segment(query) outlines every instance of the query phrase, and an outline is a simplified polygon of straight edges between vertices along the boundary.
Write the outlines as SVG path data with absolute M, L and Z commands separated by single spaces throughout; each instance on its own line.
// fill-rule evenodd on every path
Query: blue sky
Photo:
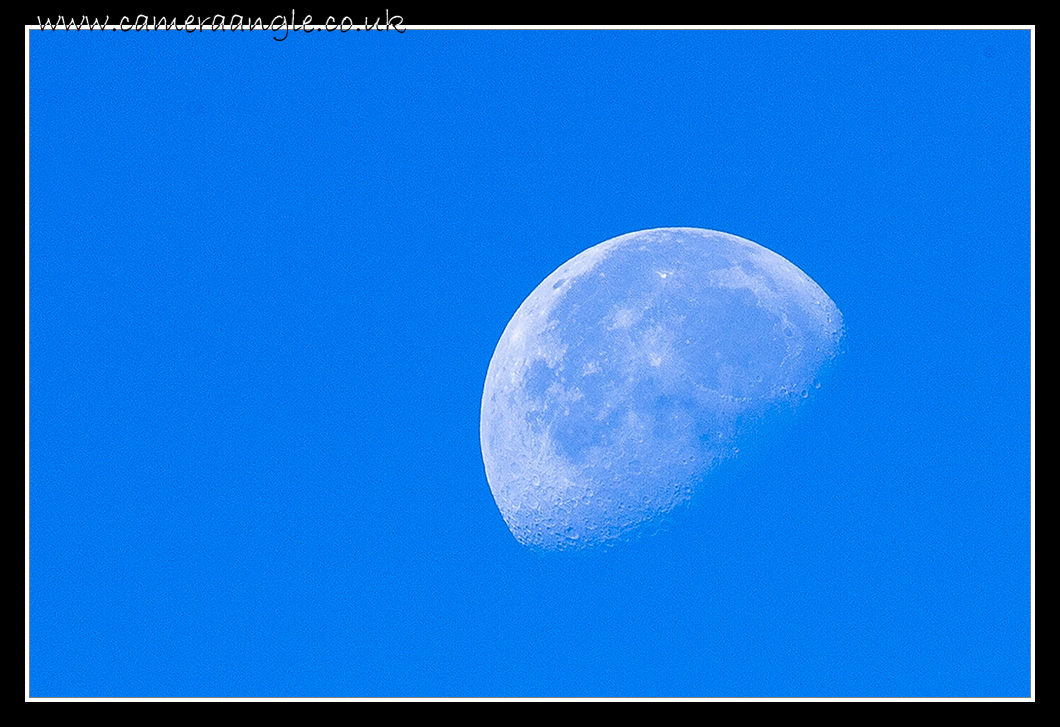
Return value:
M 1027 697 L 1030 693 L 1030 31 L 408 31 L 402 34 L 233 34 L 30 32 L 30 696 L 35 697 L 490 697 Z M 675 225 L 721 230 L 759 242 L 803 268 L 837 302 L 846 323 L 845 351 L 824 387 L 788 428 L 757 440 L 713 474 L 670 530 L 602 553 L 538 555 L 515 542 L 492 500 L 479 449 L 479 400 L 493 348 L 518 305 L 554 268 L 588 247 L 626 232 Z

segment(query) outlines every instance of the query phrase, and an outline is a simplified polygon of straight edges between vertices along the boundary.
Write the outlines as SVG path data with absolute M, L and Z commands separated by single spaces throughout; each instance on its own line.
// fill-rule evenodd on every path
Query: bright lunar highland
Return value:
M 488 369 L 481 408 L 480 437 L 487 478 L 499 510 L 518 542 L 536 549 L 557 550 L 590 547 L 622 540 L 638 529 L 657 527 L 667 513 L 691 497 L 706 473 L 736 451 L 747 424 L 776 410 L 796 405 L 814 388 L 820 368 L 837 355 L 843 332 L 841 313 L 825 291 L 791 262 L 756 243 L 726 233 L 690 228 L 663 228 L 631 233 L 603 242 L 575 256 L 550 275 L 523 302 L 503 332 Z

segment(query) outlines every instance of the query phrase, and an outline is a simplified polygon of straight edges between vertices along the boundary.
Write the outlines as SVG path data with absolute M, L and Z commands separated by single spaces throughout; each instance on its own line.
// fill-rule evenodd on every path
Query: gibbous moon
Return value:
M 736 454 L 743 423 L 760 418 L 779 406 L 798 405 L 814 386 L 818 370 L 838 353 L 843 328 L 840 310 L 814 281 L 783 257 L 751 241 L 725 233 L 691 228 L 664 228 L 631 233 L 598 244 L 561 265 L 526 298 L 504 330 L 488 368 L 481 408 L 480 439 L 487 478 L 500 513 L 518 542 L 536 549 L 557 550 L 591 547 L 624 539 L 639 528 L 657 527 L 666 514 L 691 497 L 698 482 L 721 461 Z

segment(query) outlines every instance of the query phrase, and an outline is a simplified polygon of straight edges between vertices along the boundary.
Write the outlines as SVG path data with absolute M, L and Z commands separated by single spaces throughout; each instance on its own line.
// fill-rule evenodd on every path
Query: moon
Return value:
M 611 544 L 664 523 L 666 515 L 693 496 L 697 484 L 722 461 L 735 455 L 746 424 L 782 407 L 799 405 L 814 387 L 820 369 L 838 354 L 843 332 L 842 315 L 833 301 L 812 279 L 785 258 L 749 240 L 721 232 L 692 228 L 661 228 L 622 235 L 585 250 L 556 269 L 525 300 L 504 329 L 488 368 L 481 405 L 480 440 L 487 479 L 501 516 L 518 542 L 537 550 L 572 550 Z

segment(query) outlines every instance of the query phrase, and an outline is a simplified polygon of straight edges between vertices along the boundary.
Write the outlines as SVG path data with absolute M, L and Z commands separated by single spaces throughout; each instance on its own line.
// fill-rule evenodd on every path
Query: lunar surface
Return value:
M 613 543 L 663 523 L 667 513 L 690 498 L 715 466 L 735 453 L 747 423 L 803 401 L 813 387 L 820 368 L 838 353 L 843 328 L 840 311 L 826 293 L 793 263 L 754 242 L 725 233 L 691 228 L 664 228 L 631 233 L 601 243 L 572 258 L 547 277 L 520 306 L 504 330 L 488 368 L 481 409 L 480 438 L 487 479 L 504 520 L 519 543 L 542 550 L 576 549 Z

